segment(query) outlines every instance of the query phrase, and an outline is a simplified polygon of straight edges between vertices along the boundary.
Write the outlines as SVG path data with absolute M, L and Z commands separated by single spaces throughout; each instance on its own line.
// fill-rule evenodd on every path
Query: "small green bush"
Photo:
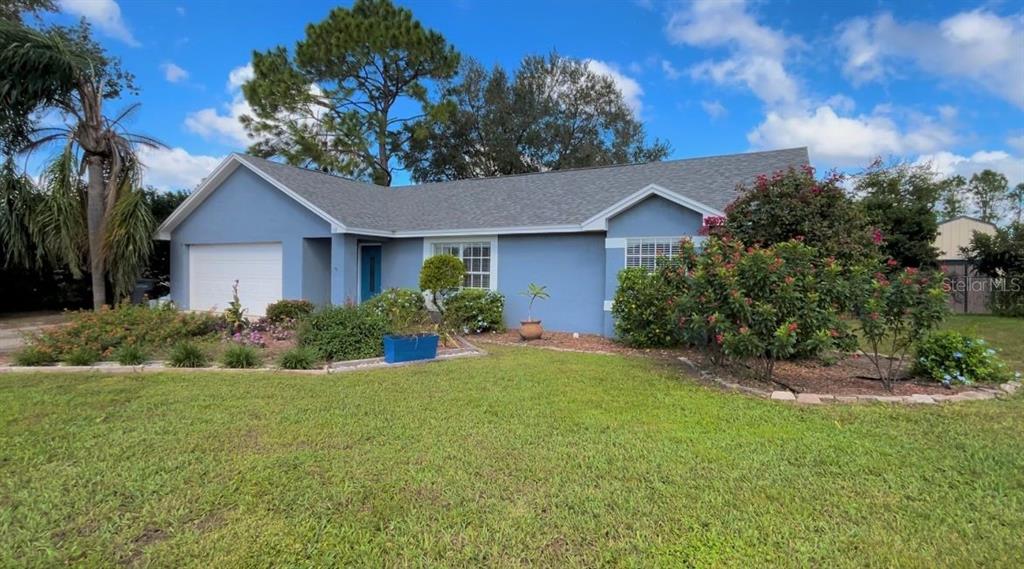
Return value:
M 262 366 L 262 356 L 256 347 L 244 344 L 232 343 L 223 353 L 221 362 L 223 366 L 228 368 L 245 369 L 256 368 Z
M 434 307 L 443 314 L 447 297 L 457 291 L 464 283 L 466 267 L 462 260 L 452 255 L 435 255 L 425 260 L 420 273 L 419 283 L 420 289 L 431 294 Z
M 501 293 L 477 289 L 463 289 L 449 296 L 445 303 L 445 324 L 447 329 L 462 333 L 480 333 L 490 331 L 504 331 L 503 312 L 506 298 Z
M 618 286 L 612 307 L 612 314 L 615 319 L 615 330 L 618 337 L 627 344 L 643 348 L 672 346 L 679 343 L 682 339 L 674 314 L 672 290 L 660 272 L 651 273 L 641 267 L 623 269 L 618 276 Z
M 113 355 L 115 360 L 122 365 L 141 365 L 145 363 L 147 359 L 147 355 L 143 349 L 136 345 L 123 345 L 116 349 Z
M 914 374 L 940 382 L 947 386 L 958 383 L 968 385 L 978 382 L 982 383 L 1008 381 L 1011 376 L 1009 368 L 998 356 L 997 351 L 989 346 L 984 340 L 952 331 L 939 331 L 930 334 L 918 343 L 916 351 L 917 358 L 914 364 Z
M 65 364 L 72 366 L 90 366 L 97 362 L 100 358 L 100 354 L 94 350 L 88 347 L 79 347 L 66 354 L 63 360 Z
M 316 312 L 304 321 L 299 330 L 298 337 L 300 345 L 313 349 L 321 358 L 336 361 L 377 357 L 383 355 L 383 336 L 388 333 L 389 323 L 387 318 L 379 313 L 364 306 L 347 305 L 328 307 Z
M 278 364 L 282 369 L 297 370 L 304 370 L 313 369 L 319 360 L 316 352 L 310 348 L 298 346 L 285 352 L 280 356 Z
M 421 292 L 409 289 L 390 288 L 384 291 L 372 299 L 363 304 L 365 309 L 384 316 L 388 321 L 388 334 L 411 334 L 420 331 L 429 325 L 430 319 Z
M 180 341 L 172 347 L 167 360 L 168 364 L 173 367 L 190 368 L 204 367 L 207 362 L 207 356 L 203 349 L 191 341 Z
M 266 309 L 266 318 L 270 323 L 277 324 L 300 320 L 305 317 L 313 313 L 315 309 L 314 305 L 310 302 L 306 300 L 280 300 L 269 305 Z
M 55 359 L 52 353 L 44 348 L 30 345 L 20 350 L 13 355 L 13 363 L 18 366 L 44 366 L 53 364 Z

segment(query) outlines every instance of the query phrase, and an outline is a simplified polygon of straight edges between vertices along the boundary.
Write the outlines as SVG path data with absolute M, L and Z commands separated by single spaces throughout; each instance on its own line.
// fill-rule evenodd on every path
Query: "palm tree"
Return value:
M 153 220 L 140 187 L 140 166 L 135 152 L 139 146 L 160 147 L 158 140 L 125 131 L 124 123 L 138 108 L 137 103 L 110 119 L 103 112 L 103 102 L 119 97 L 123 90 L 134 90 L 131 76 L 121 71 L 117 61 L 106 58 L 97 44 L 91 40 L 86 24 L 74 30 L 55 28 L 43 31 L 0 20 L 0 101 L 0 132 L 8 144 L 26 152 L 61 141 L 62 150 L 46 169 L 42 199 L 32 211 L 31 220 L 24 223 L 39 240 L 34 245 L 52 260 L 68 266 L 77 277 L 85 265 L 91 277 L 94 309 L 106 303 L 106 278 L 108 271 L 118 297 L 129 291 L 152 249 Z M 32 129 L 33 116 L 42 111 L 56 111 L 64 120 L 63 127 Z M 23 251 L 12 255 L 23 260 L 29 256 Z

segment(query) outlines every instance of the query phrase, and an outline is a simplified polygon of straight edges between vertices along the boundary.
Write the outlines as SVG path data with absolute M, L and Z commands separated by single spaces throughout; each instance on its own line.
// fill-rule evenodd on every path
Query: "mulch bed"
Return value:
M 629 347 L 597 335 L 545 332 L 542 339 L 528 342 L 522 341 L 516 329 L 502 333 L 483 334 L 470 338 L 475 342 L 531 346 L 559 350 L 646 356 L 663 361 L 677 361 L 677 357 L 684 356 L 704 369 L 729 382 L 767 391 L 788 388 L 795 393 L 813 393 L 839 395 L 875 395 L 898 396 L 918 394 L 935 395 L 952 395 L 973 388 L 962 386 L 947 388 L 938 384 L 907 377 L 898 382 L 891 391 L 886 391 L 879 380 L 873 379 L 875 370 L 869 359 L 861 355 L 851 355 L 829 366 L 815 360 L 783 361 L 776 363 L 774 377 L 780 384 L 770 384 L 756 378 L 751 370 L 740 364 L 715 366 L 706 360 L 704 351 L 692 348 L 656 349 L 638 349 Z M 904 367 L 909 368 L 912 362 L 906 361 Z

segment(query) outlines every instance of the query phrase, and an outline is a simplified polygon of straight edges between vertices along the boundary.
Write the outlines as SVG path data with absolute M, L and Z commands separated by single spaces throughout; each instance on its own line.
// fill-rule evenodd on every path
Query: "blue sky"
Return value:
M 878 155 L 931 163 L 942 172 L 968 174 L 986 167 L 1004 172 L 1014 184 L 1024 180 L 1024 8 L 1021 2 L 885 2 L 815 1 L 662 3 L 653 0 L 612 2 L 439 0 L 402 1 L 425 25 L 441 32 L 462 54 L 513 70 L 524 55 L 557 52 L 590 61 L 595 70 L 612 75 L 651 136 L 669 140 L 676 158 L 808 145 L 815 167 L 856 170 Z M 253 51 L 294 44 L 308 23 L 320 21 L 336 3 L 313 1 L 202 1 L 60 0 L 64 13 L 49 19 L 67 23 L 84 16 L 94 24 L 98 39 L 137 76 L 143 106 L 131 128 L 160 139 L 170 148 L 146 154 L 147 182 L 165 188 L 192 187 L 228 152 L 245 150 L 244 132 L 236 119 L 247 107 L 238 89 Z

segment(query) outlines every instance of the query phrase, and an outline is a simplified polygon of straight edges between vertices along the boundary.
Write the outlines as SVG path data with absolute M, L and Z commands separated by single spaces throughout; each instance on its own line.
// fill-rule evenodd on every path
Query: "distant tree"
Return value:
M 979 207 L 979 217 L 984 221 L 991 223 L 998 221 L 1000 214 L 1000 206 L 1007 199 L 1008 185 L 1007 179 L 1003 174 L 987 169 L 973 175 L 968 186 Z
M 512 79 L 499 65 L 488 71 L 473 59 L 462 65 L 459 79 L 445 87 L 444 94 L 457 105 L 446 122 L 420 121 L 408 127 L 413 136 L 406 164 L 417 181 L 433 181 L 505 175 L 579 167 L 653 161 L 664 159 L 670 152 L 669 144 L 656 140 L 648 146 L 644 128 L 627 105 L 622 93 L 610 78 L 595 72 L 583 61 L 551 54 L 547 57 L 527 56 Z
M 863 196 L 860 203 L 865 215 L 872 225 L 880 231 L 883 239 L 882 252 L 905 267 L 922 268 L 937 268 L 938 250 L 933 246 L 938 230 L 938 224 L 934 208 L 943 189 L 943 182 L 938 180 L 935 172 L 928 166 L 914 166 L 902 163 L 887 165 L 878 160 L 856 177 L 854 187 L 856 193 Z
M 967 180 L 962 176 L 958 175 L 954 175 L 940 182 L 941 187 L 940 192 L 940 214 L 943 220 L 947 220 L 962 216 L 967 214 L 967 202 L 965 198 Z
M 25 15 L 30 15 L 37 16 L 42 13 L 47 12 L 53 12 L 58 9 L 54 0 L 3 0 L 0 4 L 0 19 L 12 22 L 20 22 Z
M 449 79 L 456 71 L 460 56 L 441 34 L 423 27 L 408 9 L 394 6 L 389 0 L 358 0 L 349 8 L 334 8 L 324 21 L 307 26 L 305 38 L 297 42 L 293 56 L 283 46 L 253 54 L 254 78 L 242 87 L 254 113 L 241 121 L 255 141 L 249 151 L 264 157 L 277 156 L 294 165 L 314 167 L 327 172 L 368 179 L 381 186 L 391 185 L 394 161 L 403 162 L 411 133 L 403 127 L 415 120 L 433 122 L 443 119 L 447 106 L 437 103 L 431 96 L 426 81 Z M 412 114 L 394 116 L 407 110 Z
M 1022 222 L 1022 210 L 1024 210 L 1024 182 L 1016 184 L 1015 188 L 1008 193 L 1008 197 L 1010 202 L 1010 206 L 1014 221 L 1018 224 Z
M 997 281 L 990 300 L 989 307 L 994 313 L 1009 316 L 1024 316 L 1024 223 L 1014 222 L 1005 227 L 998 228 L 994 235 L 978 232 L 974 232 L 970 245 L 961 250 L 965 257 L 980 273 L 1001 279 Z
M 873 241 L 873 231 L 862 211 L 840 186 L 841 176 L 835 174 L 821 180 L 816 179 L 812 168 L 792 169 L 758 177 L 752 187 L 741 187 L 741 196 L 726 209 L 727 217 L 724 225 L 713 233 L 730 235 L 749 246 L 771 247 L 795 239 L 815 248 L 824 257 L 834 257 L 848 267 L 868 257 L 877 257 L 878 250 Z

